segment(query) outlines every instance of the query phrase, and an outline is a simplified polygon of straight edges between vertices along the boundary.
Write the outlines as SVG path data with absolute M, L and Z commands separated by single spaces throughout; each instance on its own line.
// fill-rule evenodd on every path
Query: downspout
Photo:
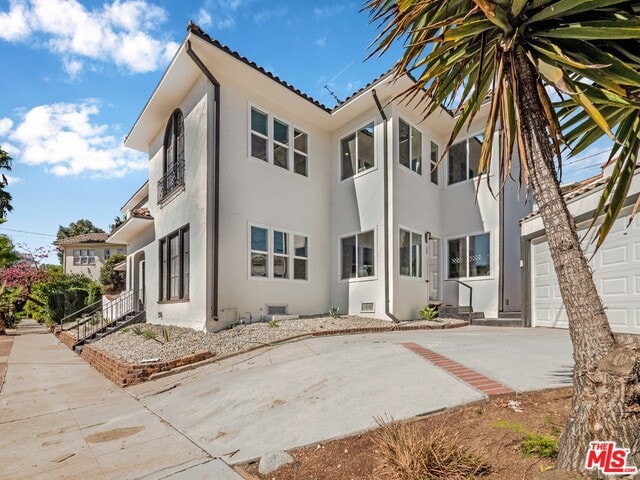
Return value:
M 219 275 L 219 210 L 220 161 L 220 84 L 215 77 L 192 49 L 190 39 L 186 43 L 186 52 L 209 81 L 214 87 L 215 116 L 214 141 L 214 185 L 213 242 L 213 270 L 212 275 L 213 279 L 211 316 L 214 321 L 218 321 L 218 307 L 219 301 L 218 297 Z
M 392 313 L 390 309 L 390 286 L 389 275 L 390 271 L 389 264 L 389 197 L 389 177 L 388 154 L 388 118 L 384 111 L 375 89 L 372 90 L 373 97 L 384 124 L 383 149 L 383 171 L 384 193 L 384 207 L 383 211 L 384 219 L 384 286 L 384 294 L 385 314 L 396 323 L 400 322 Z

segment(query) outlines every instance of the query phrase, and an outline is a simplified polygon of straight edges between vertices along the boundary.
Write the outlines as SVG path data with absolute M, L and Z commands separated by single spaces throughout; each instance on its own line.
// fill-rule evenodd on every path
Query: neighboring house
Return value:
M 81 274 L 86 276 L 99 283 L 100 272 L 102 267 L 107 259 L 114 254 L 126 254 L 126 245 L 122 244 L 105 243 L 108 237 L 108 233 L 89 233 L 87 234 L 64 238 L 53 242 L 56 247 L 63 252 L 63 272 L 67 274 Z
M 574 217 L 586 256 L 592 269 L 595 284 L 605 306 L 608 319 L 614 332 L 640 333 L 640 215 L 629 223 L 632 209 L 640 191 L 640 172 L 636 172 L 627 197 L 626 204 L 601 248 L 594 255 L 596 228 L 588 231 L 604 188 L 614 167 L 613 163 L 604 166 L 601 174 L 585 181 L 569 192 L 565 194 L 570 212 Z M 567 328 L 568 320 L 561 297 L 542 222 L 538 213 L 534 212 L 522 221 L 522 238 L 524 266 L 523 274 L 525 297 L 523 312 L 526 325 Z M 600 224 L 600 218 L 595 227 Z
M 421 106 L 392 100 L 414 81 L 407 75 L 393 82 L 389 72 L 330 109 L 212 39 L 191 23 L 188 34 L 125 141 L 126 146 L 149 154 L 149 180 L 122 208 L 126 221 L 107 240 L 128 245 L 127 286 L 145 306 L 148 321 L 216 331 L 242 319 L 257 321 L 271 315 L 322 313 L 339 306 L 340 312 L 388 319 L 413 320 L 427 303 L 467 304 L 469 293 L 459 280 L 473 288 L 473 308 L 492 317 L 520 309 L 520 232 L 518 220 L 530 212 L 532 206 L 516 199 L 517 183 L 510 181 L 503 191 L 499 190 L 497 168 L 489 178 L 496 199 L 483 182 L 476 196 L 476 176 L 487 105 L 437 168 L 436 164 L 452 130 L 455 118 L 443 108 L 423 121 Z

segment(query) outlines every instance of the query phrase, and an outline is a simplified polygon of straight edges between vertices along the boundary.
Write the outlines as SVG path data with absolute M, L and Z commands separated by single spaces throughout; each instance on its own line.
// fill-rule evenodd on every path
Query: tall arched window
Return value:
M 159 183 L 159 201 L 161 201 L 169 194 L 179 187 L 184 185 L 184 164 L 185 160 L 184 143 L 184 121 L 182 111 L 178 109 L 172 113 L 165 132 L 164 145 L 163 170 L 163 176 Z

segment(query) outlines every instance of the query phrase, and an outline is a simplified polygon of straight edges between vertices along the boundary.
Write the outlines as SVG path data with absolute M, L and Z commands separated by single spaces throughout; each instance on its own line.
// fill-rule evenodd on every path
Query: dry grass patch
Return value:
M 462 480 L 481 476 L 489 473 L 490 467 L 481 455 L 462 447 L 458 446 L 457 436 L 447 431 L 444 427 L 440 427 L 425 435 L 415 423 L 396 422 L 391 418 L 375 418 L 381 428 L 375 432 L 373 441 L 377 455 L 378 470 L 392 478 L 400 478 L 408 480 Z

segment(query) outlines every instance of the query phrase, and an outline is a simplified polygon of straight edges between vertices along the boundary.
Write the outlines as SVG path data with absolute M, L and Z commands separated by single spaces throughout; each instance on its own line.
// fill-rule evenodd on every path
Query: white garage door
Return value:
M 621 217 L 617 221 L 604 244 L 589 263 L 593 269 L 595 283 L 603 301 L 613 331 L 640 334 L 640 214 L 627 229 L 628 216 Z M 532 245 L 532 326 L 568 328 L 567 318 L 560 294 L 547 242 L 546 240 Z M 583 244 L 587 249 L 587 259 L 591 256 L 594 249 L 591 240 L 595 232 L 591 232 Z M 580 238 L 584 235 L 586 227 L 579 230 Z

